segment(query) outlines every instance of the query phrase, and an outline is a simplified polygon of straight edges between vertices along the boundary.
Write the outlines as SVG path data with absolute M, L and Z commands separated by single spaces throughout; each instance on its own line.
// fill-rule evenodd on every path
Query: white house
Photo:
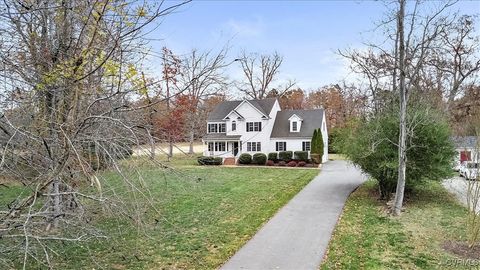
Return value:
M 477 137 L 473 136 L 466 136 L 462 137 L 458 136 L 459 137 L 452 137 L 457 153 L 455 159 L 456 166 L 465 161 L 480 162 L 480 142 L 478 142 Z
M 205 156 L 216 156 L 226 158 L 237 157 L 242 153 L 266 153 L 284 151 L 310 151 L 310 142 L 315 129 L 321 128 L 324 142 L 324 154 L 322 158 L 323 163 L 328 160 L 328 137 L 325 114 L 323 109 L 307 110 L 281 110 L 278 100 L 273 98 L 258 100 L 247 100 L 225 101 L 217 105 L 207 118 L 207 133 L 203 138 Z

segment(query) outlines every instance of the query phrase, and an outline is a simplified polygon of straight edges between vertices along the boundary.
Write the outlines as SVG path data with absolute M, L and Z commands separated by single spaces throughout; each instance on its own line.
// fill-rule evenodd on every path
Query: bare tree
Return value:
M 163 73 L 163 78 L 165 89 L 165 95 L 167 111 L 167 115 L 170 115 L 171 111 L 171 86 L 175 87 L 177 84 L 177 76 L 179 76 L 180 70 L 180 65 L 181 61 L 180 58 L 173 54 L 171 50 L 163 46 L 162 51 Z M 168 159 L 170 160 L 173 155 L 173 140 L 171 132 L 171 129 L 167 129 L 166 132 L 168 144 Z
M 196 49 L 192 50 L 182 61 L 183 64 L 181 70 L 179 87 L 186 87 L 185 95 L 188 95 L 189 103 L 187 113 L 188 133 L 188 140 L 190 144 L 189 149 L 190 154 L 194 154 L 193 145 L 197 128 L 202 122 L 200 115 L 199 107 L 204 100 L 214 96 L 222 95 L 228 85 L 227 77 L 224 73 L 225 67 L 232 63 L 226 63 L 226 59 L 228 51 L 228 47 L 224 47 L 218 52 L 214 53 L 211 51 L 205 52 L 201 52 Z
M 429 58 L 436 49 L 435 45 L 450 28 L 454 19 L 444 12 L 456 2 L 437 3 L 437 7 L 425 10 L 421 8 L 422 4 L 430 5 L 421 1 L 409 2 L 399 0 L 393 2 L 395 7 L 390 14 L 376 29 L 382 29 L 387 40 L 378 44 L 367 44 L 369 48 L 367 53 L 355 51 L 341 53 L 353 62 L 354 71 L 364 74 L 368 80 L 372 94 L 377 95 L 381 92 L 391 93 L 388 97 L 394 103 L 398 101 L 400 106 L 399 115 L 399 138 L 397 146 L 399 150 L 398 155 L 398 179 L 395 199 L 393 207 L 393 214 L 398 215 L 401 211 L 405 184 L 407 156 L 406 151 L 407 128 L 409 124 L 406 119 L 409 98 L 412 93 L 418 93 L 422 90 L 426 67 L 428 66 Z M 374 103 L 374 113 L 378 113 L 380 106 Z M 374 96 L 373 101 L 378 99 Z M 380 104 L 386 101 L 382 100 Z
M 477 78 L 480 70 L 480 56 L 479 52 L 480 46 L 480 36 L 475 31 L 475 23 L 478 16 L 472 16 L 464 15 L 459 17 L 449 25 L 448 29 L 440 34 L 440 38 L 436 43 L 435 49 L 431 55 L 429 63 L 432 67 L 438 80 L 438 84 L 443 88 L 444 95 L 446 99 L 446 111 L 449 112 L 452 106 L 454 99 L 459 95 L 463 85 L 473 81 Z
M 398 47 L 398 57 L 395 61 L 399 66 L 394 68 L 398 70 L 399 82 L 398 87 L 400 102 L 400 130 L 398 146 L 399 150 L 398 179 L 393 208 L 393 215 L 400 215 L 403 203 L 406 178 L 407 148 L 406 149 L 407 131 L 407 125 L 406 118 L 409 94 L 413 90 L 418 90 L 419 81 L 421 80 L 421 72 L 427 63 L 427 58 L 433 49 L 433 45 L 440 35 L 445 32 L 451 22 L 450 18 L 442 15 L 446 9 L 453 5 L 455 2 L 448 2 L 442 5 L 435 11 L 431 14 L 422 15 L 418 12 L 421 1 L 416 1 L 411 14 L 405 15 L 405 8 L 406 4 L 405 0 L 399 0 L 399 7 L 397 15 L 397 24 L 398 42 L 396 43 Z M 405 23 L 406 16 L 410 19 L 407 25 Z
M 395 215 L 400 215 L 403 201 L 406 177 L 406 165 L 407 159 L 406 150 L 406 143 L 407 135 L 406 137 L 407 125 L 406 121 L 407 109 L 407 93 L 406 84 L 405 55 L 405 41 L 404 30 L 405 8 L 405 0 L 399 0 L 399 8 L 397 18 L 398 44 L 398 59 L 397 59 L 399 75 L 399 87 L 398 87 L 400 98 L 400 124 L 399 141 L 398 145 L 399 153 L 398 177 L 394 207 L 393 211 Z
M 0 124 L 1 128 L 0 171 L 5 176 L 28 187 L 8 207 L 0 209 L 0 254 L 6 250 L 23 253 L 20 263 L 26 268 L 31 262 L 46 267 L 51 267 L 51 255 L 56 241 L 82 241 L 97 237 L 106 237 L 98 229 L 90 225 L 91 211 L 101 209 L 112 214 L 124 214 L 140 225 L 143 204 L 136 200 L 144 197 L 149 204 L 150 200 L 141 180 L 128 177 L 118 160 L 128 156 L 131 152 L 131 146 L 138 143 L 139 136 L 145 136 L 145 128 L 129 120 L 129 115 L 147 106 L 134 106 L 134 100 L 142 96 L 147 88 L 139 70 L 146 46 L 142 30 L 158 18 L 166 16 L 185 2 L 167 3 L 159 2 L 114 0 L 110 1 L 21 1 L 5 0 L 0 5 L 0 32 L 2 36 L 0 47 L 0 58 L 4 71 L 0 76 L 2 83 L 0 90 L 2 103 Z M 96 171 L 108 167 L 118 172 L 122 184 L 135 199 L 130 203 L 105 188 L 108 183 Z M 14 267 L 7 263 L 6 268 Z
M 273 89 L 272 84 L 277 78 L 276 78 L 279 72 L 279 69 L 283 61 L 283 57 L 276 52 L 270 55 L 247 54 L 245 51 L 239 58 L 244 76 L 244 81 L 237 83 L 237 88 L 249 97 L 253 99 L 262 99 L 266 98 L 269 91 Z M 287 91 L 295 85 L 295 81 L 289 81 L 284 85 L 280 85 L 275 88 L 277 96 L 281 96 Z
M 366 52 L 355 50 L 344 50 L 346 51 L 339 50 L 339 54 L 347 59 L 351 61 L 350 69 L 354 72 L 361 75 L 365 80 L 367 86 L 364 92 L 369 93 L 364 96 L 370 97 L 369 102 L 366 104 L 373 113 L 377 113 L 388 104 L 385 103 L 389 96 L 384 93 L 392 88 L 392 77 L 395 71 L 394 66 L 394 54 L 388 53 L 384 51 L 377 53 L 374 49 L 378 46 L 374 45 L 369 48 Z

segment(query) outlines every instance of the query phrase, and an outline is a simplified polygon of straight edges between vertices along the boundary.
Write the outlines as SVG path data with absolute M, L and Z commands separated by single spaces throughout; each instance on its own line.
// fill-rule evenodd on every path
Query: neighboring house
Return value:
M 315 129 L 321 128 L 324 142 L 324 154 L 322 158 L 323 163 L 328 160 L 328 137 L 325 114 L 323 109 L 309 110 L 281 110 L 278 100 L 274 98 L 259 100 L 225 101 L 217 105 L 207 118 L 207 133 L 203 138 L 205 148 L 204 155 L 209 156 L 216 156 L 226 158 L 237 157 L 242 153 L 265 153 L 285 151 L 310 151 L 311 138 Z
M 455 159 L 455 166 L 457 166 L 461 163 L 465 161 L 480 162 L 480 146 L 477 137 L 473 136 L 466 136 L 462 137 L 458 136 L 456 137 L 452 137 L 457 153 Z

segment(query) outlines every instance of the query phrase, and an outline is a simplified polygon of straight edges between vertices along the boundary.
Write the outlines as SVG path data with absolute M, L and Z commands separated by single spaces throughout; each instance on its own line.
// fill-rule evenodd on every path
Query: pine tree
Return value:
M 317 139 L 316 141 L 317 133 L 317 129 L 315 129 L 312 136 L 311 143 L 311 152 L 312 154 L 316 153 L 316 145 Z
M 318 149 L 317 148 L 317 152 L 320 156 L 320 160 L 322 159 L 324 152 L 324 148 L 323 135 L 320 128 L 319 130 L 318 128 L 317 136 L 317 140 L 316 145 Z

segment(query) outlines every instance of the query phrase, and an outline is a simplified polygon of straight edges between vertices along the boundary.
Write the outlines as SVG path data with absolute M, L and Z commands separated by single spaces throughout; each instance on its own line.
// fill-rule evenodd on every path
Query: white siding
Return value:
M 323 121 L 322 128 L 321 128 L 324 144 L 324 154 L 322 157 L 322 162 L 327 162 L 329 157 L 328 152 L 328 134 L 326 122 L 325 112 L 324 111 L 323 117 Z
M 280 138 L 270 139 L 277 112 L 281 110 L 280 106 L 277 99 L 273 106 L 269 116 L 270 119 L 262 119 L 263 114 L 247 101 L 242 102 L 235 110 L 245 119 L 238 120 L 238 115 L 234 112 L 229 115 L 229 119 L 225 121 L 226 125 L 226 135 L 240 135 L 241 147 L 240 153 L 248 153 L 253 154 L 257 152 L 247 152 L 247 142 L 261 142 L 261 153 L 267 154 L 271 152 L 276 152 L 276 141 L 283 141 L 287 143 L 287 151 L 302 151 L 302 142 L 307 141 L 311 141 L 311 137 L 307 138 Z M 322 127 L 322 132 L 325 146 L 324 155 L 322 159 L 324 163 L 328 160 L 328 135 L 325 123 Z M 246 122 L 262 122 L 262 130 L 259 132 L 246 132 Z M 209 152 L 205 143 L 205 149 L 204 153 L 207 155 L 217 155 L 225 157 L 233 155 L 231 153 Z M 232 131 L 232 121 L 236 120 L 236 131 Z M 232 150 L 232 141 L 228 145 L 228 152 Z M 323 118 L 323 124 L 326 121 L 324 113 Z M 301 127 L 301 121 L 299 121 L 299 130 Z
M 276 113 L 280 110 L 279 106 L 278 101 L 276 101 L 269 115 L 270 119 L 262 119 L 262 115 L 254 106 L 247 102 L 244 102 L 235 110 L 245 118 L 244 120 L 237 120 L 237 132 L 233 133 L 227 133 L 227 135 L 241 135 L 240 139 L 242 143 L 242 153 L 249 153 L 253 154 L 257 152 L 247 152 L 247 142 L 261 142 L 261 153 L 268 153 L 270 150 L 270 136 L 275 120 Z M 262 130 L 259 132 L 246 132 L 246 122 L 262 122 Z M 227 130 L 231 129 L 231 123 L 232 119 L 227 122 Z
M 276 142 L 286 142 L 286 151 L 301 151 L 303 150 L 302 145 L 303 147 L 302 142 L 307 141 L 311 142 L 311 138 L 274 138 L 276 139 L 271 139 L 270 144 L 270 151 L 268 152 L 279 152 L 277 151 L 276 150 Z

